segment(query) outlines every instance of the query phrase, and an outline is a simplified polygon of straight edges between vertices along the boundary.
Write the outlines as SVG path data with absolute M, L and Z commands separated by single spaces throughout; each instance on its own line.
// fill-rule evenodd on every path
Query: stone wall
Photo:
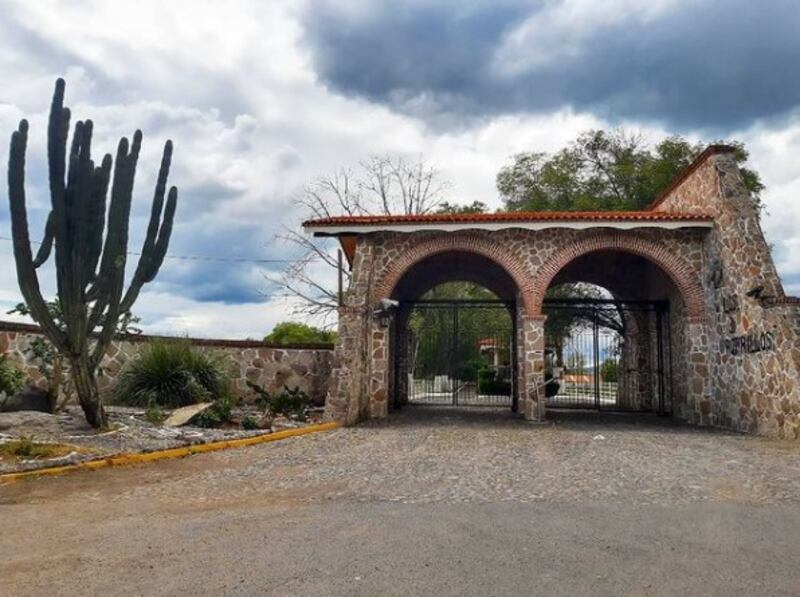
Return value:
M 687 403 L 683 417 L 693 422 L 792 439 L 800 438 L 800 300 L 785 295 L 749 193 L 744 184 L 733 156 L 725 147 L 711 147 L 698 165 L 675 183 L 653 206 L 654 210 L 711 213 L 716 225 L 704 244 L 705 259 L 708 264 L 704 285 L 709 324 L 699 340 L 705 343 L 689 366 L 710 381 L 698 401 Z
M 243 398 L 252 394 L 245 384 L 247 379 L 271 391 L 280 390 L 285 385 L 292 387 L 297 386 L 310 395 L 318 405 L 323 405 L 328 386 L 333 358 L 333 346 L 325 344 L 314 345 L 276 346 L 256 341 L 240 340 L 188 339 L 193 345 L 222 356 L 228 364 L 235 393 Z M 25 369 L 31 381 L 41 386 L 46 383 L 34 364 L 30 363 L 26 349 L 36 337 L 42 337 L 36 326 L 6 322 L 0 322 L 0 350 Z M 101 365 L 102 373 L 98 379 L 101 392 L 108 394 L 120 370 L 148 340 L 161 337 L 138 335 L 118 339 L 113 342 Z
M 390 339 L 374 315 L 382 299 L 389 298 L 403 276 L 425 258 L 449 252 L 474 253 L 498 263 L 514 280 L 519 292 L 518 349 L 519 393 L 519 411 L 532 420 L 545 417 L 543 385 L 544 373 L 542 300 L 550 282 L 566 263 L 580 255 L 605 250 L 625 252 L 649 259 L 671 280 L 685 306 L 675 317 L 701 323 L 705 316 L 703 299 L 704 245 L 708 229 L 669 229 L 645 228 L 623 231 L 599 227 L 591 230 L 558 229 L 532 230 L 508 229 L 495 231 L 433 232 L 378 232 L 358 237 L 352 269 L 351 285 L 345 296 L 345 307 L 340 310 L 340 334 L 327 413 L 329 418 L 349 423 L 366 418 L 387 416 L 391 370 Z M 642 293 L 648 286 L 638 279 L 632 286 Z M 676 358 L 691 358 L 682 348 Z M 705 380 L 685 389 L 704 387 Z M 679 396 L 676 400 L 689 401 L 689 396 Z M 643 294 L 642 299 L 653 298 Z
M 650 210 L 713 216 L 713 228 L 645 228 L 614 230 L 599 225 L 589 229 L 498 230 L 389 232 L 376 232 L 357 236 L 351 283 L 340 313 L 340 332 L 326 416 L 349 424 L 364 418 L 386 416 L 390 395 L 391 332 L 381 329 L 374 314 L 382 299 L 388 298 L 420 261 L 454 252 L 471 254 L 498 264 L 517 286 L 517 342 L 519 411 L 532 420 L 546 417 L 541 389 L 543 366 L 541 305 L 546 291 L 562 272 L 583 255 L 614 252 L 637 256 L 653 266 L 663 280 L 629 279 L 623 294 L 632 289 L 643 294 L 623 298 L 670 299 L 670 355 L 673 377 L 672 393 L 675 415 L 690 422 L 794 439 L 800 437 L 800 300 L 784 294 L 756 213 L 730 148 L 711 147 L 653 203 Z

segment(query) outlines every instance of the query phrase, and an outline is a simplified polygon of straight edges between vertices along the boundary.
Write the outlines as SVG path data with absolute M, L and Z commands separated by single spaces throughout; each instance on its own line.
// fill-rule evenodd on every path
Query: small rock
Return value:
M 280 420 L 276 419 L 272 425 L 272 430 L 275 431 L 297 428 L 301 425 L 299 424 L 287 419 Z
M 212 406 L 214 402 L 209 402 L 205 403 L 200 403 L 184 407 L 174 410 L 171 414 L 162 424 L 166 427 L 176 427 L 188 424 L 194 418 Z
M 5 412 L 32 411 L 37 411 L 49 413 L 50 409 L 50 401 L 48 392 L 35 386 L 28 386 L 16 394 L 0 401 L 0 411 Z
M 599 434 L 593 437 L 593 440 L 604 440 L 606 439 L 603 435 Z

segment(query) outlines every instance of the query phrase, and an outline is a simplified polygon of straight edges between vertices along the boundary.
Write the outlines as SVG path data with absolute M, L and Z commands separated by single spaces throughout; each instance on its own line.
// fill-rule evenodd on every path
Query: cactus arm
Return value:
M 167 251 L 173 225 L 177 202 L 178 193 L 176 187 L 172 187 L 169 193 L 162 223 L 159 229 L 158 238 L 154 244 L 145 261 L 144 253 L 140 260 L 140 266 L 143 262 L 147 265 L 141 269 L 140 275 L 132 280 L 121 306 L 121 313 L 129 312 L 137 298 L 143 285 L 152 281 L 155 277 L 162 264 Z
M 122 313 L 129 311 L 138 296 L 143 284 L 152 281 L 163 262 L 172 228 L 177 199 L 177 189 L 173 186 L 169 192 L 166 209 L 164 211 L 164 200 L 172 153 L 172 141 L 167 141 L 164 147 L 160 169 L 155 189 L 150 218 L 145 239 L 138 264 L 122 303 L 121 308 Z
M 123 291 L 128 239 L 129 220 L 135 171 L 141 145 L 142 132 L 137 130 L 134 135 L 130 151 L 118 152 L 108 216 L 108 233 L 103 251 L 100 270 L 97 283 L 101 284 L 98 297 L 89 320 L 90 325 L 102 322 L 102 328 L 98 336 L 91 361 L 93 368 L 98 365 L 113 337 L 121 311 L 120 306 Z
M 85 278 L 84 285 L 91 283 L 96 279 L 96 270 L 102 250 L 103 234 L 106 212 L 106 198 L 109 186 L 112 161 L 111 154 L 106 154 L 101 164 L 94 172 L 91 209 L 88 214 L 89 220 L 89 230 L 90 234 L 87 246 L 87 257 L 86 264 L 87 278 Z
M 104 305 L 98 310 L 102 312 L 108 303 L 107 299 L 117 270 L 125 266 L 128 232 L 128 221 L 132 197 L 133 177 L 141 141 L 141 133 L 137 131 L 129 152 L 129 143 L 127 138 L 122 138 L 119 143 L 114 164 L 113 182 L 111 184 L 111 197 L 108 209 L 107 222 L 107 233 L 100 260 L 100 266 L 95 281 L 86 293 L 87 300 L 95 300 Z
M 155 246 L 160 226 L 161 216 L 163 208 L 167 181 L 171 162 L 172 150 L 172 141 L 167 141 L 164 147 L 162 158 L 153 199 L 150 218 L 142 251 L 142 257 L 139 261 L 134 277 L 135 278 L 141 277 L 139 272 L 147 269 L 147 259 L 144 258 L 150 255 Z
M 64 277 L 58 277 L 59 292 L 66 319 L 70 324 L 67 328 L 71 348 L 74 353 L 81 354 L 85 352 L 88 332 L 84 292 L 85 285 L 83 281 L 85 273 L 82 255 L 85 250 L 87 231 L 86 233 L 85 216 L 91 191 L 94 166 L 90 157 L 92 129 L 92 121 L 88 121 L 76 123 L 69 155 L 69 169 L 67 175 L 67 184 L 64 196 L 64 208 L 66 236 L 63 240 L 64 252 L 60 252 L 57 245 L 56 257 L 64 271 Z
M 66 188 L 65 184 L 66 164 L 66 147 L 69 128 L 70 114 L 69 109 L 63 106 L 65 84 L 64 80 L 59 78 L 56 82 L 48 123 L 48 152 L 49 180 L 54 226 L 54 235 L 56 251 L 56 275 L 59 287 L 59 295 L 62 290 L 62 279 L 70 276 L 67 270 L 66 256 L 68 249 L 68 235 L 66 207 Z
M 95 166 L 91 158 L 91 141 L 93 129 L 93 124 L 91 120 L 86 120 L 84 124 L 76 155 L 77 160 L 76 164 L 77 172 L 74 193 L 72 199 L 74 203 L 72 227 L 74 241 L 72 245 L 72 261 L 74 269 L 75 296 L 81 307 L 81 312 L 84 313 L 85 289 L 89 273 L 87 265 L 90 249 L 90 239 L 92 235 L 90 215 L 92 211 L 95 186 Z
M 48 126 L 48 150 L 49 180 L 51 195 L 54 203 L 62 203 L 65 191 L 65 153 L 70 114 L 68 109 L 63 106 L 65 86 L 64 80 L 59 78 L 56 82 L 52 101 Z
M 31 249 L 28 227 L 24 183 L 25 156 L 27 141 L 28 122 L 24 120 L 20 123 L 18 130 L 12 135 L 9 159 L 8 177 L 9 197 L 13 245 L 18 280 L 23 297 L 34 320 L 38 322 L 44 332 L 57 348 L 62 349 L 66 346 L 66 338 L 53 319 L 41 294 Z
M 127 180 L 126 169 L 127 159 L 129 155 L 129 144 L 128 139 L 123 137 L 118 145 L 114 166 L 113 181 L 111 185 L 111 197 L 108 209 L 107 221 L 107 233 L 102 249 L 102 255 L 99 259 L 100 265 L 94 281 L 86 292 L 86 300 L 94 302 L 88 321 L 88 329 L 92 330 L 99 325 L 109 304 L 116 272 L 115 261 L 119 251 L 121 230 L 112 224 L 120 221 L 122 215 L 129 213 L 130 205 L 124 206 L 126 195 L 123 190 Z M 125 259 L 126 255 L 121 256 Z
M 113 254 L 117 246 L 118 231 L 110 226 L 112 220 L 121 208 L 122 188 L 125 166 L 125 159 L 128 155 L 129 145 L 128 139 L 124 137 L 119 141 L 115 158 L 113 160 L 113 182 L 111 182 L 111 195 L 108 208 L 107 221 L 107 231 L 101 254 L 99 258 L 100 265 L 93 283 L 86 293 L 87 300 L 101 302 L 105 294 L 105 290 L 108 284 L 113 267 Z M 100 310 L 104 309 L 104 305 Z
M 53 212 L 51 211 L 48 216 L 45 227 L 44 235 L 40 247 L 34 260 L 34 268 L 38 268 L 46 262 L 50 255 L 53 245 L 55 225 L 53 217 Z
M 151 282 L 155 277 L 159 269 L 162 264 L 168 248 L 168 244 L 171 236 L 177 204 L 178 194 L 177 188 L 173 186 L 169 192 L 162 225 L 159 231 L 159 236 L 154 249 L 154 254 L 151 260 L 150 267 L 143 280 L 146 283 Z

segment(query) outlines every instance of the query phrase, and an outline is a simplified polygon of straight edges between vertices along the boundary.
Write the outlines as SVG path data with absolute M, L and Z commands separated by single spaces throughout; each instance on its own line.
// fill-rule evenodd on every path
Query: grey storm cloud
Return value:
M 524 60 L 527 53 L 546 56 L 522 68 L 505 72 L 498 60 L 504 42 L 527 19 L 553 7 L 555 2 L 499 2 L 469 3 L 380 3 L 365 11 L 342 11 L 330 2 L 313 2 L 303 17 L 305 34 L 311 48 L 314 66 L 324 83 L 344 94 L 361 96 L 422 117 L 455 120 L 514 112 L 545 112 L 567 106 L 592 112 L 612 121 L 631 119 L 656 121 L 679 130 L 702 129 L 724 132 L 757 119 L 780 115 L 800 104 L 800 4 L 795 0 L 710 0 L 703 2 L 685 0 L 643 19 L 622 18 L 584 27 L 579 39 L 547 31 L 523 39 L 514 50 Z

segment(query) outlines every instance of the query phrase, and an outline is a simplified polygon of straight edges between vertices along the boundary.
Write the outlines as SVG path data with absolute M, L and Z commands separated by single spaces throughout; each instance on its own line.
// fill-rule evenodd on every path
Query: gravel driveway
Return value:
M 457 410 L 419 405 L 376 423 L 262 445 L 136 467 L 79 474 L 0 487 L 0 595 L 158 594 L 387 595 L 535 594 L 728 595 L 736 593 L 797 595 L 800 590 L 800 445 L 674 425 L 663 419 L 614 415 L 556 415 L 551 425 L 532 425 L 495 409 Z

